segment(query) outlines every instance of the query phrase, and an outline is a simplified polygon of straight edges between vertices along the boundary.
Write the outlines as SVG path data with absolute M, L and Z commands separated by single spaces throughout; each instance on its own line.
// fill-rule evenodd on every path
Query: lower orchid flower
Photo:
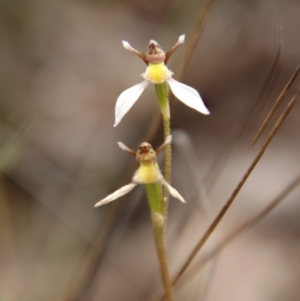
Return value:
M 122 187 L 95 204 L 95 207 L 98 207 L 113 201 L 118 198 L 130 192 L 136 185 L 141 184 L 145 185 L 155 183 L 159 183 L 166 187 L 171 195 L 175 198 L 179 199 L 181 202 L 185 203 L 184 198 L 179 194 L 177 190 L 167 183 L 160 171 L 157 161 L 157 154 L 167 145 L 171 143 L 172 137 L 169 135 L 165 141 L 158 149 L 154 150 L 150 144 L 146 142 L 141 143 L 137 152 L 133 151 L 122 143 L 118 142 L 119 147 L 123 150 L 136 157 L 136 159 L 140 164 L 140 166 L 134 175 L 131 183 Z
M 173 72 L 169 70 L 166 64 L 172 54 L 178 47 L 184 43 L 185 35 L 181 35 L 175 45 L 166 53 L 162 49 L 156 41 L 152 40 L 149 43 L 147 55 L 135 49 L 126 41 L 122 41 L 124 48 L 136 54 L 148 65 L 145 72 L 142 75 L 144 81 L 122 92 L 118 98 L 115 109 L 115 121 L 114 126 L 117 126 L 121 120 L 134 104 L 148 85 L 150 83 L 158 84 L 167 83 L 175 96 L 186 105 L 208 116 L 209 111 L 206 107 L 198 92 L 191 87 L 179 82 L 172 78 Z

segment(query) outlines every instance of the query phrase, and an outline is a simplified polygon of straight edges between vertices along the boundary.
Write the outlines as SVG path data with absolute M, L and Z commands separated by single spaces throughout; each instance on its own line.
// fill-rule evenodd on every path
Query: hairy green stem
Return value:
M 169 192 L 167 188 L 163 186 L 159 183 L 145 185 L 148 199 L 151 211 L 152 222 L 154 229 L 156 247 L 159 259 L 162 277 L 166 293 L 167 301 L 174 301 L 173 290 L 168 266 L 165 239 L 165 232 L 167 220 Z M 163 117 L 164 138 L 166 139 L 171 134 L 170 121 L 170 112 L 168 96 L 168 88 L 166 82 L 161 84 L 156 84 L 155 87 L 157 96 Z M 164 177 L 167 182 L 170 183 L 171 175 L 171 146 L 170 144 L 165 147 L 165 162 Z
M 170 134 L 171 136 L 170 117 L 170 111 L 168 93 L 168 87 L 166 83 L 162 83 L 160 84 L 156 84 L 155 87 L 157 96 L 163 117 L 164 138 L 166 139 Z M 167 182 L 170 183 L 171 179 L 171 144 L 170 144 L 166 146 L 165 151 L 165 162 L 164 177 Z M 163 195 L 164 202 L 163 205 L 163 213 L 165 217 L 166 218 L 167 218 L 168 210 L 168 205 L 169 191 L 164 186 Z
M 167 259 L 165 240 L 165 226 L 166 218 L 164 214 L 164 204 L 165 202 L 163 198 L 162 187 L 161 183 L 154 183 L 150 184 L 146 184 L 145 187 L 150 208 L 151 214 L 152 223 L 154 230 L 156 247 L 160 265 L 161 273 L 166 295 L 167 301 L 174 301 L 174 297 Z

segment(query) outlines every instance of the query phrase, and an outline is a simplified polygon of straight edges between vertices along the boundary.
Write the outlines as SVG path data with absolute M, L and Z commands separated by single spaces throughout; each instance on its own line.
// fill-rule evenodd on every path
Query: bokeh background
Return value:
M 156 39 L 166 51 L 176 42 L 179 35 L 186 33 L 186 44 L 178 49 L 168 64 L 175 74 L 181 67 L 205 1 L 133 1 L 92 1 L 0 0 L 0 6 L 0 160 L 1 172 L 0 225 L 0 301 L 82 301 L 155 300 L 162 289 L 153 239 L 148 206 L 143 189 L 139 187 L 115 203 L 98 209 L 92 208 L 96 202 L 129 181 L 137 165 L 133 158 L 120 150 L 115 142 L 120 141 L 134 149 L 146 139 L 157 147 L 162 141 L 161 125 L 156 122 L 159 111 L 153 87 L 149 87 L 117 128 L 113 128 L 115 102 L 121 92 L 139 82 L 146 66 L 140 59 L 122 48 L 121 40 L 128 40 L 133 47 L 145 51 L 150 39 Z M 182 81 L 198 90 L 211 112 L 211 116 L 203 116 L 172 98 L 171 105 L 174 146 L 172 182 L 189 203 L 185 206 L 171 198 L 167 240 L 171 271 L 175 273 L 236 186 L 253 159 L 267 134 L 251 149 L 249 143 L 272 104 L 300 62 L 300 3 L 296 0 L 229 0 L 216 1 L 202 35 L 188 64 Z M 246 232 L 193 278 L 176 290 L 177 300 L 229 300 L 233 301 L 268 300 L 299 301 L 300 287 L 300 222 L 299 188 L 294 190 L 278 208 L 256 227 Z M 229 233 L 257 214 L 274 199 L 299 175 L 300 157 L 300 107 L 298 103 L 293 110 L 205 249 L 212 248 Z M 279 113 L 298 89 L 300 82 L 297 78 L 280 107 Z M 270 85 L 264 89 L 269 74 L 278 51 L 279 57 Z M 280 40 L 278 21 L 281 17 L 282 28 Z

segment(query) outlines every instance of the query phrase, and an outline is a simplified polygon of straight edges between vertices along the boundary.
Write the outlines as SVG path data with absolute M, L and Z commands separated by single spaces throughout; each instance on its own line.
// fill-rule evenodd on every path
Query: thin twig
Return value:
M 176 74 L 177 79 L 180 80 L 183 78 L 189 62 L 192 58 L 192 55 L 195 50 L 196 46 L 199 42 L 202 33 L 204 29 L 215 0 L 208 0 L 205 5 L 203 9 L 201 9 L 194 33 L 190 43 L 188 45 L 185 56 L 182 62 L 181 66 Z M 159 127 L 161 121 L 161 117 L 159 113 L 154 116 L 150 126 L 148 127 L 148 131 L 145 136 L 147 141 L 151 141 L 156 134 Z M 174 96 L 171 94 L 170 99 Z
M 256 143 L 259 138 L 268 124 L 270 120 L 274 114 L 279 105 L 281 104 L 284 97 L 293 83 L 297 77 L 300 71 L 300 65 L 299 65 L 285 86 L 276 100 L 274 104 L 264 120 L 262 124 L 252 140 L 251 145 L 252 146 Z
M 264 143 L 262 147 L 250 166 L 228 200 L 219 213 L 200 240 L 191 253 L 182 267 L 173 279 L 172 284 L 175 285 L 180 278 L 190 265 L 196 256 L 218 225 L 230 207 L 243 186 L 246 181 L 266 150 L 271 141 L 292 109 L 294 105 L 297 95 L 295 95 L 291 100 L 273 128 L 270 134 Z M 164 296 L 159 300 L 161 301 L 164 300 Z
M 258 113 L 263 111 L 265 102 L 264 103 L 264 99 L 266 99 L 269 94 L 273 84 L 279 71 L 279 64 L 282 51 L 282 15 L 281 13 L 279 14 L 277 24 L 278 22 L 277 31 L 277 48 L 273 63 L 272 64 L 266 80 L 263 86 L 259 95 L 254 103 L 254 105 L 252 109 L 251 115 L 248 119 L 246 124 L 242 131 L 242 136 L 248 130 L 252 122 L 257 120 L 257 117 Z
M 115 226 L 116 226 L 119 215 L 124 206 L 124 202 L 120 202 L 114 206 L 112 210 L 108 211 L 106 216 L 92 246 L 89 250 L 71 279 L 70 283 L 63 299 L 65 301 L 70 301 L 83 300 L 93 285 L 97 274 L 100 266 L 106 254 L 107 250 L 107 242 Z
M 229 140 L 214 162 L 207 175 L 206 176 L 204 181 L 207 193 L 209 193 L 217 182 L 225 167 L 229 157 L 231 153 L 235 146 L 235 142 L 240 138 L 245 135 L 254 119 L 257 120 L 257 115 L 259 111 L 262 111 L 261 105 L 268 94 L 271 87 L 278 72 L 278 63 L 279 63 L 282 51 L 282 37 L 281 14 L 278 19 L 277 36 L 277 47 L 275 56 L 270 69 L 268 73 L 267 77 L 260 92 L 253 105 L 247 113 L 250 117 L 245 119 L 242 123 L 237 132 L 232 139 Z
M 215 1 L 216 0 L 208 0 L 206 3 L 199 16 L 198 19 L 195 30 L 194 29 L 193 38 L 190 40 L 192 41 L 187 50 L 180 69 L 177 73 L 177 77 L 178 79 L 182 79 L 188 66 L 188 62 L 190 61 L 198 43 L 204 30 L 209 16 Z
M 243 233 L 257 225 L 260 222 L 277 207 L 280 203 L 286 199 L 286 197 L 300 185 L 300 176 L 298 176 L 288 187 L 284 189 L 284 190 L 280 195 L 261 211 L 258 215 L 241 225 L 238 229 L 234 231 L 230 234 L 216 247 L 197 262 L 190 271 L 191 272 L 187 273 L 180 283 L 182 285 L 190 280 L 194 275 L 198 273 L 201 268 L 211 260 L 216 257 L 219 253 L 233 241 Z

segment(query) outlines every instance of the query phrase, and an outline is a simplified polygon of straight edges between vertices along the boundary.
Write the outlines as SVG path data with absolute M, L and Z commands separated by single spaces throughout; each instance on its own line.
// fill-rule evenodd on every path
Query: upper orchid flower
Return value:
M 167 138 L 161 146 L 155 150 L 152 147 L 149 143 L 145 142 L 141 143 L 137 152 L 129 148 L 121 142 L 118 142 L 119 147 L 123 150 L 134 156 L 140 164 L 140 166 L 134 175 L 130 184 L 125 185 L 97 203 L 94 207 L 98 207 L 108 203 L 130 192 L 136 185 L 141 184 L 147 185 L 148 184 L 159 183 L 167 188 L 169 192 L 173 197 L 178 199 L 185 204 L 184 198 L 179 194 L 177 190 L 170 185 L 164 178 L 160 171 L 157 161 L 157 154 L 162 150 L 169 144 L 170 144 L 173 136 L 168 136 Z
M 198 92 L 194 89 L 173 79 L 172 77 L 173 73 L 167 68 L 166 64 L 172 54 L 178 47 L 184 43 L 185 35 L 181 35 L 175 45 L 166 53 L 162 49 L 156 41 L 150 40 L 147 54 L 141 52 L 135 49 L 126 41 L 122 41 L 124 48 L 136 54 L 148 65 L 145 72 L 142 75 L 144 81 L 122 92 L 117 101 L 115 109 L 115 121 L 114 126 L 116 126 L 137 100 L 149 83 L 159 84 L 167 82 L 175 96 L 186 105 L 204 114 L 209 114 L 208 110 L 205 106 Z

